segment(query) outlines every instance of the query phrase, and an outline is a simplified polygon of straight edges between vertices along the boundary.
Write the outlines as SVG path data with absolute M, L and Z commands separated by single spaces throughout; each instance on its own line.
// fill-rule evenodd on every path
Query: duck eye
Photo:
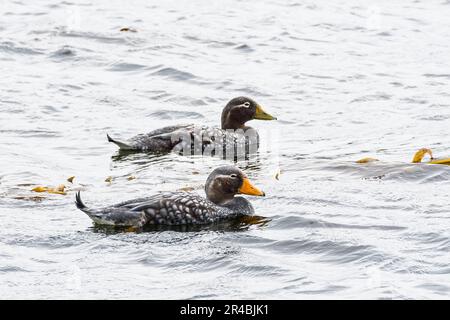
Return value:
M 248 101 L 244 103 L 243 106 L 247 108 L 250 107 L 250 101 L 249 103 Z
M 231 174 L 230 177 L 233 178 L 237 178 L 237 175 L 235 174 Z

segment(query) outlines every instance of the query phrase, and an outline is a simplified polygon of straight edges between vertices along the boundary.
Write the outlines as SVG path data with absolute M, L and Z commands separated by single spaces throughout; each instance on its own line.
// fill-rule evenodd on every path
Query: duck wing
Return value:
M 168 152 L 180 141 L 175 139 L 177 135 L 176 133 L 186 129 L 193 126 L 192 124 L 185 124 L 181 125 L 168 126 L 154 130 L 148 133 L 144 134 L 140 134 L 135 136 L 130 139 L 122 141 L 113 138 L 107 134 L 108 141 L 116 144 L 122 150 L 150 151 L 157 152 Z
M 148 218 L 147 224 L 172 225 L 201 224 L 211 223 L 232 213 L 229 209 L 217 205 L 195 193 L 189 192 L 170 192 L 160 194 L 157 198 L 153 198 L 147 201 L 141 203 L 133 208 L 132 211 L 137 212 L 144 212 Z
M 168 152 L 172 151 L 184 155 L 222 155 L 230 154 L 235 155 L 242 154 L 246 155 L 256 152 L 259 146 L 259 136 L 256 130 L 249 128 L 245 131 L 239 131 L 225 130 L 216 127 L 200 126 L 196 126 L 191 123 L 186 125 L 181 125 L 164 127 L 145 134 L 140 134 L 124 142 L 119 141 L 112 139 L 108 134 L 108 140 L 116 144 L 123 150 L 130 150 L 156 152 Z
M 197 194 L 188 192 L 173 192 L 159 193 L 150 197 L 130 200 L 102 208 L 88 208 L 81 200 L 79 191 L 76 196 L 76 205 L 80 210 L 84 212 L 97 224 L 120 226 L 126 226 L 141 227 L 146 224 L 155 225 L 171 225 L 204 224 L 210 223 L 233 214 L 232 210 L 225 207 L 221 207 L 202 197 Z

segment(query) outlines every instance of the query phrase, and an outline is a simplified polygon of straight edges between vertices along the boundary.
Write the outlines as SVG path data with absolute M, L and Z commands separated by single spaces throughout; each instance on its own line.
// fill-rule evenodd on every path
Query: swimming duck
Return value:
M 160 128 L 145 134 L 140 134 L 125 141 L 119 141 L 107 135 L 108 141 L 116 144 L 122 150 L 127 150 L 151 152 L 163 152 L 176 151 L 190 154 L 204 152 L 206 147 L 209 146 L 209 150 L 215 150 L 215 152 L 220 152 L 231 146 L 235 147 L 252 145 L 257 149 L 259 145 L 259 137 L 256 130 L 246 125 L 246 122 L 254 119 L 263 120 L 276 120 L 276 118 L 264 111 L 262 107 L 250 98 L 241 96 L 230 100 L 224 108 L 221 117 L 221 128 L 204 126 L 198 126 L 193 124 L 177 125 Z
M 450 158 L 446 158 L 440 159 L 434 158 L 433 155 L 432 150 L 428 148 L 421 148 L 415 153 L 413 158 L 412 163 L 422 163 L 422 159 L 428 154 L 430 157 L 430 161 L 425 163 L 429 164 L 433 164 L 450 165 Z M 368 163 L 372 162 L 379 161 L 379 160 L 375 158 L 367 157 L 356 161 L 356 163 Z
M 254 210 L 250 202 L 246 199 L 235 195 L 240 194 L 259 196 L 265 196 L 264 192 L 255 187 L 241 170 L 233 166 L 225 166 L 214 169 L 207 179 L 205 186 L 206 199 L 195 193 L 189 192 L 161 192 L 149 197 L 136 199 L 101 208 L 89 208 L 81 201 L 80 192 L 76 194 L 76 206 L 90 217 L 96 224 L 129 227 L 142 227 L 146 225 L 173 225 L 206 224 L 215 222 L 221 219 L 236 217 L 242 215 L 254 215 Z

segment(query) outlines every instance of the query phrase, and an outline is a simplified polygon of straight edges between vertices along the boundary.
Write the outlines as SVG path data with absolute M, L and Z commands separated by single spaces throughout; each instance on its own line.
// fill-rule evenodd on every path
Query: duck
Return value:
M 443 158 L 441 159 L 435 158 L 434 159 L 432 150 L 428 148 L 421 148 L 415 153 L 411 162 L 412 163 L 422 163 L 423 158 L 428 154 L 430 157 L 430 161 L 424 163 L 429 164 L 450 165 L 450 158 Z M 357 160 L 358 161 L 355 162 L 360 164 L 374 162 L 379 161 L 378 159 L 369 157 L 368 157 Z
M 213 156 L 214 155 L 225 150 L 229 150 L 230 147 L 238 148 L 241 146 L 245 147 L 246 152 L 251 152 L 250 148 L 257 150 L 259 146 L 259 136 L 256 130 L 245 124 L 251 120 L 277 120 L 277 118 L 264 111 L 262 107 L 251 98 L 240 96 L 230 100 L 223 109 L 221 116 L 221 128 L 202 125 L 188 124 L 173 125 L 157 129 L 145 134 L 139 134 L 127 140 L 123 141 L 113 138 L 107 133 L 107 140 L 117 145 L 120 150 L 147 152 L 169 152 L 173 151 L 182 154 L 194 154 L 205 153 L 206 146 Z
M 126 227 L 141 228 L 147 225 L 165 225 L 169 226 L 186 225 L 199 225 L 210 224 L 225 219 L 235 218 L 239 216 L 254 216 L 254 208 L 246 198 L 235 195 L 242 194 L 256 196 L 265 196 L 265 193 L 253 185 L 245 173 L 235 166 L 223 166 L 215 169 L 209 174 L 205 184 L 205 198 L 194 192 L 181 191 L 167 192 L 160 192 L 148 197 L 133 199 L 109 206 L 96 208 L 89 208 L 82 202 L 80 192 L 77 192 L 75 200 L 76 207 L 88 215 L 93 221 L 95 225 L 107 225 L 117 227 Z

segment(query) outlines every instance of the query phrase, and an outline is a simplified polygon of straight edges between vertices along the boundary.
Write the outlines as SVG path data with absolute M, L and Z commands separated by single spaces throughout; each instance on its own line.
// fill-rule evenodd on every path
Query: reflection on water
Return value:
M 111 157 L 112 161 L 122 162 L 135 161 L 140 161 L 137 159 L 145 159 L 144 161 L 148 162 L 157 161 L 162 157 L 163 157 L 171 152 L 147 152 L 127 150 L 119 150 Z M 229 155 L 225 154 L 220 155 L 218 154 L 212 153 L 211 157 L 218 159 L 226 160 L 235 163 L 243 163 L 254 164 L 259 163 L 260 159 L 260 152 L 255 152 L 251 153 L 247 152 L 246 153 L 236 156 L 230 158 Z M 178 155 L 189 157 L 194 160 L 199 158 L 208 157 L 210 155 L 193 155 L 180 154 Z
M 271 221 L 268 218 L 259 216 L 245 216 L 232 219 L 226 220 L 207 225 L 178 225 L 174 226 L 166 225 L 148 225 L 142 228 L 126 227 L 117 227 L 105 225 L 95 225 L 90 228 L 93 232 L 98 232 L 106 234 L 113 234 L 129 232 L 134 232 L 138 233 L 147 232 L 160 232 L 165 231 L 188 232 L 214 231 L 227 232 L 247 231 L 252 227 L 256 227 L 261 228 L 267 225 Z
M 135 151 L 125 150 L 119 150 L 112 156 L 111 157 L 112 161 L 117 162 L 132 162 L 136 164 L 140 164 L 144 165 L 151 162 L 160 160 L 164 155 L 167 155 L 167 153 L 153 152 L 146 152 L 144 153 Z
M 175 154 L 170 152 L 166 153 L 142 152 L 120 150 L 111 156 L 111 160 L 115 163 L 121 166 L 128 166 L 131 164 L 135 165 L 135 170 L 140 171 L 144 170 L 149 167 L 162 163 L 168 163 L 172 162 L 176 163 L 180 161 L 193 163 L 204 162 L 210 162 L 213 169 L 215 163 L 219 163 L 216 161 L 226 160 L 220 163 L 224 163 L 229 164 L 230 162 L 237 166 L 242 170 L 246 172 L 259 172 L 262 168 L 262 160 L 270 163 L 270 159 L 262 157 L 262 155 L 258 152 L 251 154 L 247 154 L 246 159 L 235 159 L 230 161 L 230 159 L 225 159 L 215 156 L 210 160 L 206 157 L 197 155 L 195 156 L 186 156 L 184 155 L 179 157 Z

